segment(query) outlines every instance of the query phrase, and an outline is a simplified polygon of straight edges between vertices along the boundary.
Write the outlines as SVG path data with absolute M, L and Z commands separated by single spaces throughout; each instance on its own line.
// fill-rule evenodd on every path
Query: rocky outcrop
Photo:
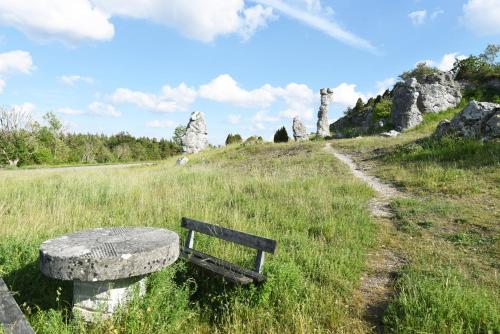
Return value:
M 461 87 L 459 83 L 455 81 L 452 74 L 448 72 L 438 72 L 425 77 L 419 82 L 416 78 L 411 78 L 406 81 L 396 85 L 393 92 L 393 101 L 391 117 L 394 127 L 399 131 L 412 128 L 421 123 L 423 119 L 422 115 L 426 113 L 439 112 L 451 108 L 456 107 L 462 98 Z
M 292 125 L 293 130 L 293 134 L 295 141 L 302 141 L 307 140 L 309 139 L 306 126 L 303 124 L 299 117 L 294 117 L 293 122 L 293 127 Z
M 422 122 L 423 118 L 417 104 L 420 95 L 419 90 L 419 84 L 415 78 L 411 78 L 405 82 L 396 84 L 393 91 L 393 100 L 391 118 L 395 129 L 399 131 L 414 127 Z
M 328 119 L 328 111 L 329 105 L 332 100 L 333 96 L 333 90 L 329 88 L 323 88 L 320 90 L 321 100 L 321 104 L 318 113 L 317 131 L 317 135 L 321 137 L 325 137 L 330 135 Z
M 206 123 L 202 112 L 192 112 L 191 117 L 186 129 L 186 132 L 182 139 L 182 147 L 183 153 L 191 154 L 192 153 L 196 153 L 207 148 L 208 144 L 208 135 Z
M 461 88 L 459 83 L 455 81 L 451 73 L 445 72 L 439 72 L 427 76 L 420 82 L 419 89 L 420 97 L 418 101 L 419 109 L 422 113 L 438 112 L 455 107 L 459 104 L 462 97 Z
M 435 132 L 434 136 L 440 138 L 444 136 L 448 136 L 468 138 L 474 138 L 487 140 L 491 139 L 500 138 L 500 104 L 484 102 L 471 101 L 468 105 L 451 120 L 444 120 L 440 122 Z

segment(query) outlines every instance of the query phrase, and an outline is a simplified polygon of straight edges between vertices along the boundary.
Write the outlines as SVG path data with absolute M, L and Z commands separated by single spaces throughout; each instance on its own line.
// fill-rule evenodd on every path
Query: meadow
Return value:
M 389 331 L 400 333 L 500 333 L 500 281 L 498 277 L 500 258 L 500 145 L 498 141 L 484 142 L 473 140 L 444 139 L 440 141 L 434 140 L 431 136 L 438 122 L 445 118 L 451 119 L 461 108 L 456 108 L 437 114 L 427 114 L 422 124 L 396 138 L 369 137 L 334 141 L 334 147 L 354 155 L 358 163 L 383 180 L 397 186 L 407 197 L 392 200 L 391 207 L 395 215 L 391 222 L 391 229 L 381 230 L 380 241 L 403 256 L 407 263 L 398 271 L 395 286 L 395 294 L 384 316 L 384 322 Z
M 0 274 L 11 289 L 35 330 L 40 333 L 262 333 L 364 332 L 368 329 L 351 299 L 364 270 L 367 251 L 376 244 L 377 229 L 366 208 L 367 201 L 374 195 L 371 189 L 351 176 L 347 168 L 323 150 L 323 141 L 299 144 L 281 144 L 237 145 L 193 155 L 187 166 L 179 167 L 170 159 L 153 166 L 77 171 L 12 170 L 0 171 Z M 38 269 L 38 247 L 44 240 L 73 231 L 102 226 L 151 226 L 168 228 L 186 237 L 179 223 L 182 215 L 277 240 L 279 252 L 274 256 L 268 256 L 264 270 L 269 280 L 260 287 L 240 288 L 179 261 L 173 266 L 150 276 L 146 298 L 134 300 L 129 306 L 116 314 L 112 321 L 102 322 L 90 327 L 71 315 L 71 284 L 45 278 Z M 254 252 L 210 237 L 199 236 L 196 247 L 203 251 L 251 268 Z

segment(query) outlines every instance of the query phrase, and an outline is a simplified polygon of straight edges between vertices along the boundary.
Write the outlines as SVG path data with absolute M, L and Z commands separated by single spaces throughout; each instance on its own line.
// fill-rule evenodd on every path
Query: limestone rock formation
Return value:
M 295 141 L 301 141 L 308 140 L 309 138 L 307 133 L 307 129 L 300 119 L 299 117 L 294 117 L 293 122 L 293 127 L 292 125 L 293 130 L 293 134 Z
M 328 109 L 329 105 L 332 100 L 333 96 L 333 90 L 329 88 L 323 88 L 320 90 L 321 100 L 321 105 L 319 109 L 318 115 L 317 130 L 317 135 L 323 137 L 329 136 L 330 135 L 328 119 Z
M 432 74 L 425 77 L 420 84 L 419 88 L 420 98 L 418 102 L 419 106 L 419 110 L 423 113 L 438 112 L 457 106 L 462 97 L 460 84 L 454 80 L 452 74 L 447 72 L 437 72 L 439 73 Z
M 439 72 L 427 76 L 419 82 L 415 78 L 411 78 L 406 81 L 396 85 L 393 92 L 393 101 L 391 117 L 394 127 L 399 131 L 412 128 L 421 123 L 423 119 L 422 114 L 433 112 L 439 112 L 457 106 L 462 97 L 460 84 L 455 81 L 451 73 L 447 72 Z
M 421 113 L 417 105 L 417 102 L 420 94 L 417 80 L 415 78 L 411 78 L 403 83 L 399 83 L 394 87 L 393 96 L 392 114 L 391 114 L 392 122 L 396 130 L 400 131 L 414 127 L 422 122 L 423 118 Z
M 450 121 L 446 120 L 441 121 L 438 126 L 434 135 L 435 137 L 440 138 L 444 136 L 448 136 L 468 138 L 475 138 L 487 140 L 491 139 L 500 138 L 500 104 L 484 102 L 472 101 Z
M 192 153 L 196 153 L 205 149 L 208 145 L 208 135 L 206 123 L 202 112 L 192 112 L 191 117 L 186 129 L 186 132 L 182 139 L 182 147 L 183 153 L 191 154 Z

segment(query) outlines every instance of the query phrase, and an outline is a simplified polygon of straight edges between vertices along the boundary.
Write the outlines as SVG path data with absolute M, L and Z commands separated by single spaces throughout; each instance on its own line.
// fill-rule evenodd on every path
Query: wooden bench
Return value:
M 254 283 L 263 283 L 267 278 L 262 274 L 264 262 L 264 252 L 275 254 L 276 251 L 277 241 L 241 232 L 218 226 L 186 218 L 182 218 L 181 226 L 189 230 L 185 244 L 181 249 L 180 256 L 192 263 L 205 269 L 222 276 L 230 281 L 243 285 Z M 195 232 L 197 232 L 241 245 L 256 249 L 257 253 L 254 270 L 247 269 L 193 249 Z
M 11 294 L 1 277 L 0 279 L 0 333 L 2 329 L 7 334 L 33 334 L 35 333 L 25 318 L 24 315 Z

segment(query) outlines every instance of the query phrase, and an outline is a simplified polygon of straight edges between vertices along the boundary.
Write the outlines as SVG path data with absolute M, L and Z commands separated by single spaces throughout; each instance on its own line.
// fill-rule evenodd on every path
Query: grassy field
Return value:
M 366 332 L 367 328 L 350 300 L 365 266 L 366 253 L 376 242 L 377 229 L 366 209 L 366 203 L 374 195 L 370 188 L 352 178 L 345 166 L 323 151 L 324 143 L 238 146 L 210 151 L 194 156 L 186 167 L 177 167 L 174 158 L 156 166 L 77 171 L 0 171 L 0 273 L 15 295 L 37 333 L 261 333 Z M 180 262 L 150 277 L 146 298 L 134 302 L 115 316 L 113 320 L 89 327 L 71 316 L 71 284 L 44 278 L 38 270 L 38 247 L 44 240 L 70 232 L 93 227 L 135 225 L 166 227 L 185 236 L 179 225 L 182 215 L 278 240 L 278 255 L 267 257 L 265 271 L 269 281 L 261 287 L 241 289 Z M 198 237 L 197 249 L 243 265 L 252 266 L 253 251 L 211 238 Z
M 439 120 L 452 117 L 459 109 L 454 109 L 443 113 L 427 115 L 423 124 L 395 138 L 370 137 L 335 141 L 333 147 L 355 154 L 357 161 L 383 180 L 394 184 L 407 194 L 408 198 L 395 200 L 390 204 L 395 213 L 393 221 L 394 231 L 382 231 L 382 242 L 390 246 L 407 259 L 407 264 L 399 271 L 396 283 L 397 291 L 385 315 L 385 324 L 389 331 L 400 333 L 500 333 L 500 281 L 498 275 L 500 256 L 499 224 L 500 220 L 500 143 L 468 140 L 450 140 L 434 141 L 429 136 L 434 130 Z

